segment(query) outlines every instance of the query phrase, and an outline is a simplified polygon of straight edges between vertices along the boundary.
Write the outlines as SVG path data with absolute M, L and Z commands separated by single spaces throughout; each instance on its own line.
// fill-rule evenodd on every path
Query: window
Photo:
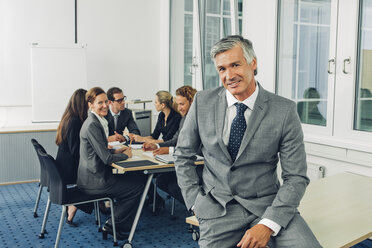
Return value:
M 279 24 L 278 35 L 277 64 L 277 93 L 296 102 L 299 115 L 306 136 L 329 137 L 350 144 L 372 146 L 368 141 L 372 138 L 372 73 L 370 69 L 372 65 L 372 0 L 351 1 L 345 0 L 279 0 L 278 17 Z
M 354 123 L 354 127 L 356 130 L 367 131 L 372 132 L 372 61 L 372 0 L 364 0 L 361 4 L 361 12 L 359 30 L 359 34 L 358 65 L 359 63 L 357 78 L 356 95 L 355 100 Z
M 241 33 L 242 13 L 242 0 L 171 0 L 170 55 L 170 91 L 174 93 L 176 89 L 184 85 L 191 85 L 199 90 L 204 89 L 213 88 L 220 85 L 218 74 L 211 59 L 209 54 L 212 46 L 221 38 L 232 34 L 232 16 L 235 12 L 231 10 L 231 3 L 237 4 L 236 18 L 238 18 L 239 33 Z M 198 2 L 197 8 L 193 5 Z M 198 24 L 197 28 L 194 23 Z M 194 21 L 197 17 L 197 22 Z
M 327 126 L 327 109 L 329 100 L 328 97 L 328 80 L 327 65 L 330 47 L 331 23 L 331 0 L 326 0 L 322 1 L 281 1 L 280 24 L 280 43 L 278 67 L 279 72 L 278 93 L 297 102 L 297 109 L 302 123 L 323 126 Z

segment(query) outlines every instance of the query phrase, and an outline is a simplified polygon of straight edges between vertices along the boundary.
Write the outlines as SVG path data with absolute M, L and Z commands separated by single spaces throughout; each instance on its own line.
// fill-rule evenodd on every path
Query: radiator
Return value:
M 46 150 L 50 154 L 55 158 L 57 147 L 54 142 L 56 133 L 55 131 L 50 131 L 46 132 L 35 132 L 13 133 L 0 133 L 0 184 L 12 183 L 17 182 L 36 180 L 39 180 L 40 174 L 40 165 L 35 150 L 31 143 L 31 138 L 35 138 Z

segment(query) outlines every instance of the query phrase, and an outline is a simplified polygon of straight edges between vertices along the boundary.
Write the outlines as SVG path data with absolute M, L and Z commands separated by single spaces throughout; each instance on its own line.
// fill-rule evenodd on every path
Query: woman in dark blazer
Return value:
M 178 131 L 180 123 L 182 116 L 178 113 L 177 109 L 177 105 L 174 100 L 172 96 L 169 92 L 165 91 L 157 91 L 155 99 L 155 107 L 157 111 L 160 111 L 156 125 L 154 130 L 151 136 L 144 137 L 138 136 L 140 135 L 135 135 L 135 141 L 140 142 L 158 143 L 170 140 L 173 138 L 174 134 Z M 158 139 L 161 133 L 163 138 L 160 140 Z
M 79 89 L 74 92 L 69 101 L 61 120 L 57 130 L 56 143 L 58 146 L 58 150 L 56 160 L 59 170 L 66 183 L 71 184 L 76 184 L 79 161 L 80 140 L 79 135 L 81 127 L 87 116 L 88 105 L 85 99 L 86 89 Z M 70 206 L 68 209 L 68 213 L 66 222 L 71 226 L 78 226 L 72 221 L 78 209 L 74 206 Z M 83 210 L 90 213 L 93 210 L 89 207 L 84 205 Z
M 132 156 L 132 150 L 128 147 L 115 150 L 108 148 L 108 128 L 107 121 L 104 117 L 108 111 L 108 101 L 106 93 L 100 87 L 96 87 L 89 90 L 86 95 L 86 99 L 89 107 L 88 117 L 81 128 L 80 137 L 80 159 L 77 184 L 80 190 L 88 194 L 95 195 L 108 194 L 117 199 L 114 204 L 115 220 L 118 239 L 125 239 L 129 236 L 123 233 L 130 230 L 145 182 L 144 177 L 142 173 L 128 173 L 121 175 L 113 175 L 112 170 L 111 163 L 124 160 Z M 105 224 L 102 231 L 113 235 L 111 218 Z

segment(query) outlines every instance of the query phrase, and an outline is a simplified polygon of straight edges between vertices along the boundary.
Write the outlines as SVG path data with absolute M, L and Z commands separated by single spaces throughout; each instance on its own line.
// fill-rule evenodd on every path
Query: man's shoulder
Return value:
M 218 97 L 225 92 L 225 88 L 222 86 L 216 88 L 203 90 L 196 93 L 196 97 L 198 98 L 198 101 L 207 101 L 209 102 L 214 100 L 214 98 L 217 102 Z
M 126 108 L 120 112 L 120 116 L 125 117 L 130 117 L 134 114 L 132 114 L 132 110 L 131 110 L 127 108 Z

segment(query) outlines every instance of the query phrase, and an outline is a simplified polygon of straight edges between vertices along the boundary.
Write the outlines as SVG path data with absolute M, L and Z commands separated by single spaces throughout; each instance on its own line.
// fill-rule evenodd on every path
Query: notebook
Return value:
M 167 164 L 171 164 L 174 163 L 174 159 L 173 155 L 167 154 L 163 154 L 161 155 L 157 155 L 156 154 L 155 159 L 159 161 Z M 196 158 L 195 161 L 203 161 L 204 159 L 204 157 L 197 155 L 194 157 Z
M 138 160 L 134 161 L 126 161 L 116 162 L 117 165 L 126 168 L 137 167 L 144 166 L 157 165 L 157 163 L 147 160 Z

